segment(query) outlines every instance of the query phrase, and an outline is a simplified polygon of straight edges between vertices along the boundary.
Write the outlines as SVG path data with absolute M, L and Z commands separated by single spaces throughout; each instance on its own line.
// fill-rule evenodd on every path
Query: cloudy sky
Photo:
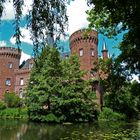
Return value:
M 69 27 L 67 33 L 70 35 L 77 30 L 88 26 L 88 24 L 87 19 L 86 21 L 87 16 L 85 12 L 88 8 L 86 4 L 86 0 L 74 0 L 76 1 L 72 1 L 68 7 L 67 13 L 69 18 Z M 15 39 L 11 36 L 14 34 L 13 22 L 14 16 L 14 11 L 11 3 L 6 3 L 5 6 L 5 8 L 0 26 L 0 46 L 7 46 L 16 47 L 15 43 Z M 30 39 L 30 33 L 26 28 L 25 26 L 26 22 L 26 21 L 23 17 L 21 28 L 22 33 L 23 37 L 21 40 L 22 42 L 21 46 L 22 52 L 22 57 L 21 61 L 25 60 L 30 57 L 31 54 L 32 56 L 32 42 Z M 119 50 L 112 48 L 115 46 L 116 46 L 122 37 L 122 34 L 118 36 L 118 40 L 114 40 L 112 39 L 110 40 L 105 37 L 104 37 L 101 35 L 99 35 L 99 45 L 98 43 L 99 52 L 101 52 L 101 50 L 103 42 L 103 38 L 105 38 L 106 43 L 109 50 L 111 54 L 113 54 L 118 55 L 119 51 Z M 24 3 L 27 3 L 24 8 L 23 14 L 26 15 L 28 9 L 30 9 L 30 5 L 32 0 L 25 0 L 26 2 Z M 65 41 L 61 43 L 63 44 L 61 45 L 65 46 L 64 49 L 65 52 L 69 51 L 69 45 L 68 41 Z

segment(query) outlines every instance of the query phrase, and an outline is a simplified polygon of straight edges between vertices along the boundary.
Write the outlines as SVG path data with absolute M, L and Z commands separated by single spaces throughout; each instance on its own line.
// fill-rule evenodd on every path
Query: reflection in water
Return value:
M 109 140 L 113 139 L 114 140 L 123 139 L 136 140 L 140 139 L 140 121 L 131 123 L 119 122 L 113 122 L 115 123 L 107 122 L 94 123 L 74 124 L 45 124 L 41 123 L 25 122 L 17 120 L 0 120 L 0 140 L 67 140 L 95 140 Z

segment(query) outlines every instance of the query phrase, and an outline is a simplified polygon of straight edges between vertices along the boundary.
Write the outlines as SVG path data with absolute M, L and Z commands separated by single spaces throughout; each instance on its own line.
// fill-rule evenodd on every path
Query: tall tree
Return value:
M 133 73 L 138 74 L 140 73 L 140 58 L 139 60 L 140 54 L 140 35 L 139 37 L 140 29 L 140 1 L 138 0 L 128 0 L 124 1 L 118 0 L 91 0 L 86 0 L 88 1 L 88 5 L 92 7 L 92 9 L 88 11 L 87 12 L 89 16 L 88 17 L 89 22 L 90 22 L 89 26 L 90 28 L 94 27 L 95 28 L 101 33 L 106 35 L 110 37 L 114 36 L 123 31 L 126 31 L 125 36 L 124 34 L 123 40 L 120 46 L 121 53 L 119 57 L 120 62 L 127 63 L 126 68 Z
M 92 121 L 97 117 L 96 110 L 97 109 L 96 107 L 97 105 L 95 101 L 96 97 L 95 91 L 94 93 L 92 90 L 90 84 L 88 81 L 83 80 L 83 75 L 84 77 L 85 72 L 81 71 L 80 68 L 79 60 L 77 56 L 71 56 L 68 58 L 63 60 L 62 62 L 63 74 L 62 81 L 63 81 L 61 89 L 62 99 L 62 101 L 60 105 L 59 106 L 66 118 L 66 121 Z
M 97 114 L 96 113 L 95 93 L 91 90 L 89 83 L 88 83 L 82 79 L 83 73 L 80 69 L 78 58 L 73 56 L 67 59 L 63 60 L 60 59 L 59 51 L 55 48 L 52 48 L 48 47 L 43 49 L 43 50 L 37 59 L 36 64 L 33 68 L 32 71 L 29 83 L 27 90 L 27 104 L 29 112 L 30 119 L 36 121 L 58 122 L 63 121 L 90 121 L 94 120 Z
M 60 96 L 60 83 L 62 73 L 60 56 L 58 51 L 54 48 L 46 47 L 44 48 L 43 48 L 42 52 L 39 56 L 35 64 L 31 73 L 31 77 L 29 83 L 27 91 L 27 104 L 29 108 L 29 112 L 30 118 L 31 120 L 46 121 L 47 121 L 47 115 L 53 113 L 53 104 L 56 100 L 56 98 Z

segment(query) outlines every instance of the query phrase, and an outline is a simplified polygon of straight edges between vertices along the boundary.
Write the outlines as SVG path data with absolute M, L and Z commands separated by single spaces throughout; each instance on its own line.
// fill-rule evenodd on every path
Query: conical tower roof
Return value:
M 107 46 L 104 38 L 103 41 L 102 51 L 109 51 L 107 50 Z

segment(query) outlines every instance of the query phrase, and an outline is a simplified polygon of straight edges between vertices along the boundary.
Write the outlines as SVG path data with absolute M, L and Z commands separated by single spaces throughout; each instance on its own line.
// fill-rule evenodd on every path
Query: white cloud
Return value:
M 32 45 L 31 35 L 29 30 L 25 28 L 20 28 L 22 36 L 20 40 L 22 41 L 20 42 L 24 42 L 29 44 Z M 15 36 L 14 38 L 12 37 L 11 36 L 10 41 L 11 43 L 15 45 L 16 41 Z
M 21 29 L 21 33 L 23 37 L 21 39 L 22 42 L 25 42 L 32 45 L 31 35 L 29 30 L 25 28 L 19 28 Z
M 24 16 L 25 15 L 27 14 L 30 9 L 31 11 L 33 0 L 24 0 L 23 12 L 22 10 Z
M 14 17 L 14 12 L 13 3 L 10 1 L 11 2 L 7 1 L 6 2 L 4 5 L 4 9 L 2 17 L 2 20 L 9 20 L 14 19 L 15 15 Z
M 25 61 L 30 58 L 31 58 L 31 56 L 27 54 L 22 51 L 21 55 L 20 64 L 25 60 Z
M 6 41 L 0 41 L 0 47 L 7 46 L 7 45 Z
M 4 5 L 4 9 L 2 17 L 2 20 L 10 20 L 14 19 L 15 15 L 14 17 L 14 11 L 13 2 L 10 0 L 11 1 L 6 1 Z M 30 9 L 31 11 L 32 0 L 24 0 L 24 5 L 22 9 L 23 9 L 22 12 L 23 16 L 25 16 Z
M 67 13 L 69 21 L 69 26 L 68 33 L 71 34 L 75 31 L 82 28 L 87 27 L 88 23 L 87 19 L 87 15 L 86 15 L 85 11 L 89 9 L 89 8 L 86 3 L 86 0 L 75 0 L 71 2 L 69 6 L 68 4 L 67 11 Z M 5 8 L 2 19 L 8 20 L 9 19 L 14 19 L 14 10 L 12 1 L 10 2 L 8 1 L 4 4 Z M 24 0 L 23 13 L 24 17 L 31 8 L 32 2 L 34 0 Z
M 16 39 L 12 37 L 11 36 L 10 41 L 14 46 L 16 42 Z
M 67 13 L 69 21 L 69 28 L 68 33 L 71 34 L 77 30 L 88 26 L 87 16 L 85 12 L 85 11 L 89 9 L 88 5 L 87 7 L 86 1 L 82 0 L 76 0 L 72 2 L 71 1 L 70 5 L 68 5 Z

